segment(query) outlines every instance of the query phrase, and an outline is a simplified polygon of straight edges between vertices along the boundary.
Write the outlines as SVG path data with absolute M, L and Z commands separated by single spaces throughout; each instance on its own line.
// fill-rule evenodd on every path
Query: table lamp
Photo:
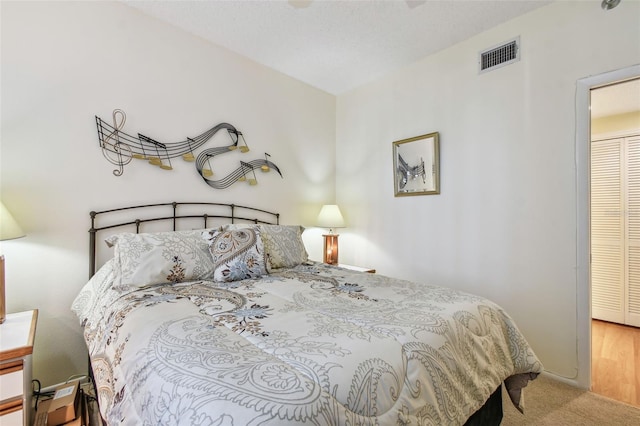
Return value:
M 0 201 L 0 241 L 8 240 L 23 237 L 24 233 L 9 211 L 5 208 L 4 204 Z M 5 262 L 4 255 L 0 254 L 0 323 L 4 323 L 6 316 L 5 289 Z
M 324 205 L 319 213 L 317 221 L 317 226 L 329 228 L 329 234 L 323 234 L 324 239 L 323 262 L 332 265 L 338 264 L 338 235 L 332 231 L 336 228 L 345 227 L 344 220 L 339 208 L 337 205 Z

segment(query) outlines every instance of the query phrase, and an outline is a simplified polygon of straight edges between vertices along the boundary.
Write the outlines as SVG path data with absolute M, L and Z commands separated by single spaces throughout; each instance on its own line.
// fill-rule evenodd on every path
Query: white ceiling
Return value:
M 384 75 L 513 18 L 548 4 L 554 0 L 264 0 L 146 0 L 120 0 L 126 4 L 140 11 L 329 93 L 337 95 L 372 81 Z M 592 117 L 596 117 L 640 110 L 640 79 L 631 84 L 617 85 L 592 92 Z M 591 0 L 594 8 L 600 8 L 600 0 Z
M 425 0 L 417 1 L 395 0 L 308 0 L 298 1 L 274 0 L 196 1 L 190 0 L 150 1 L 120 0 L 146 14 L 157 18 L 327 92 L 337 95 L 372 81 L 388 73 L 518 16 L 550 3 L 545 0 Z M 594 1 L 594 7 L 599 7 L 599 2 Z

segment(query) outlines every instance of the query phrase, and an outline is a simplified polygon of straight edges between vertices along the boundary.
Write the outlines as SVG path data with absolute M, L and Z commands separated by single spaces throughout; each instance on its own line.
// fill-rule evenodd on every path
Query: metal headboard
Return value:
M 200 202 L 170 202 L 164 203 L 131 206 L 100 211 L 90 211 L 91 225 L 89 230 L 90 240 L 89 277 L 93 276 L 96 270 L 96 251 L 97 233 L 101 231 L 118 228 L 123 232 L 128 228 L 134 228 L 136 233 L 141 233 L 142 224 L 152 222 L 170 222 L 171 226 L 168 230 L 179 230 L 178 223 L 187 219 L 202 219 L 203 228 L 209 227 L 214 220 L 226 220 L 232 223 L 279 224 L 279 214 L 256 208 L 232 204 Z M 97 227 L 98 220 L 106 224 Z M 115 221 L 108 222 L 109 217 L 115 218 Z M 198 213 L 194 213 L 194 207 L 198 208 Z

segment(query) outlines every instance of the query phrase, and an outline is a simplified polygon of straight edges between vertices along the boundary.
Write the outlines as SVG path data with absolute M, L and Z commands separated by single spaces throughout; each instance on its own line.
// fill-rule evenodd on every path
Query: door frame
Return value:
M 577 372 L 575 378 L 578 386 L 587 389 L 591 389 L 591 281 L 590 258 L 590 132 L 591 125 L 590 108 L 590 90 L 616 83 L 640 77 L 640 64 L 621 69 L 583 78 L 577 81 L 576 88 L 576 138 L 575 142 L 577 223 L 576 244 L 577 313 Z

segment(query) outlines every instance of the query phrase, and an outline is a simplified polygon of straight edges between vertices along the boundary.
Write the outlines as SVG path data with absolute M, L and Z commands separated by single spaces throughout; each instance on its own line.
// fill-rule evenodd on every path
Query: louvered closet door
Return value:
M 624 151 L 622 138 L 609 140 L 594 141 L 591 146 L 591 241 L 592 313 L 593 318 L 620 323 L 624 322 L 625 255 L 624 248 L 624 187 L 622 163 Z
M 640 136 L 630 137 L 625 139 L 627 150 L 626 154 L 627 160 L 627 242 L 628 249 L 627 262 L 627 270 L 628 272 L 625 299 L 625 319 L 624 323 L 640 327 Z

